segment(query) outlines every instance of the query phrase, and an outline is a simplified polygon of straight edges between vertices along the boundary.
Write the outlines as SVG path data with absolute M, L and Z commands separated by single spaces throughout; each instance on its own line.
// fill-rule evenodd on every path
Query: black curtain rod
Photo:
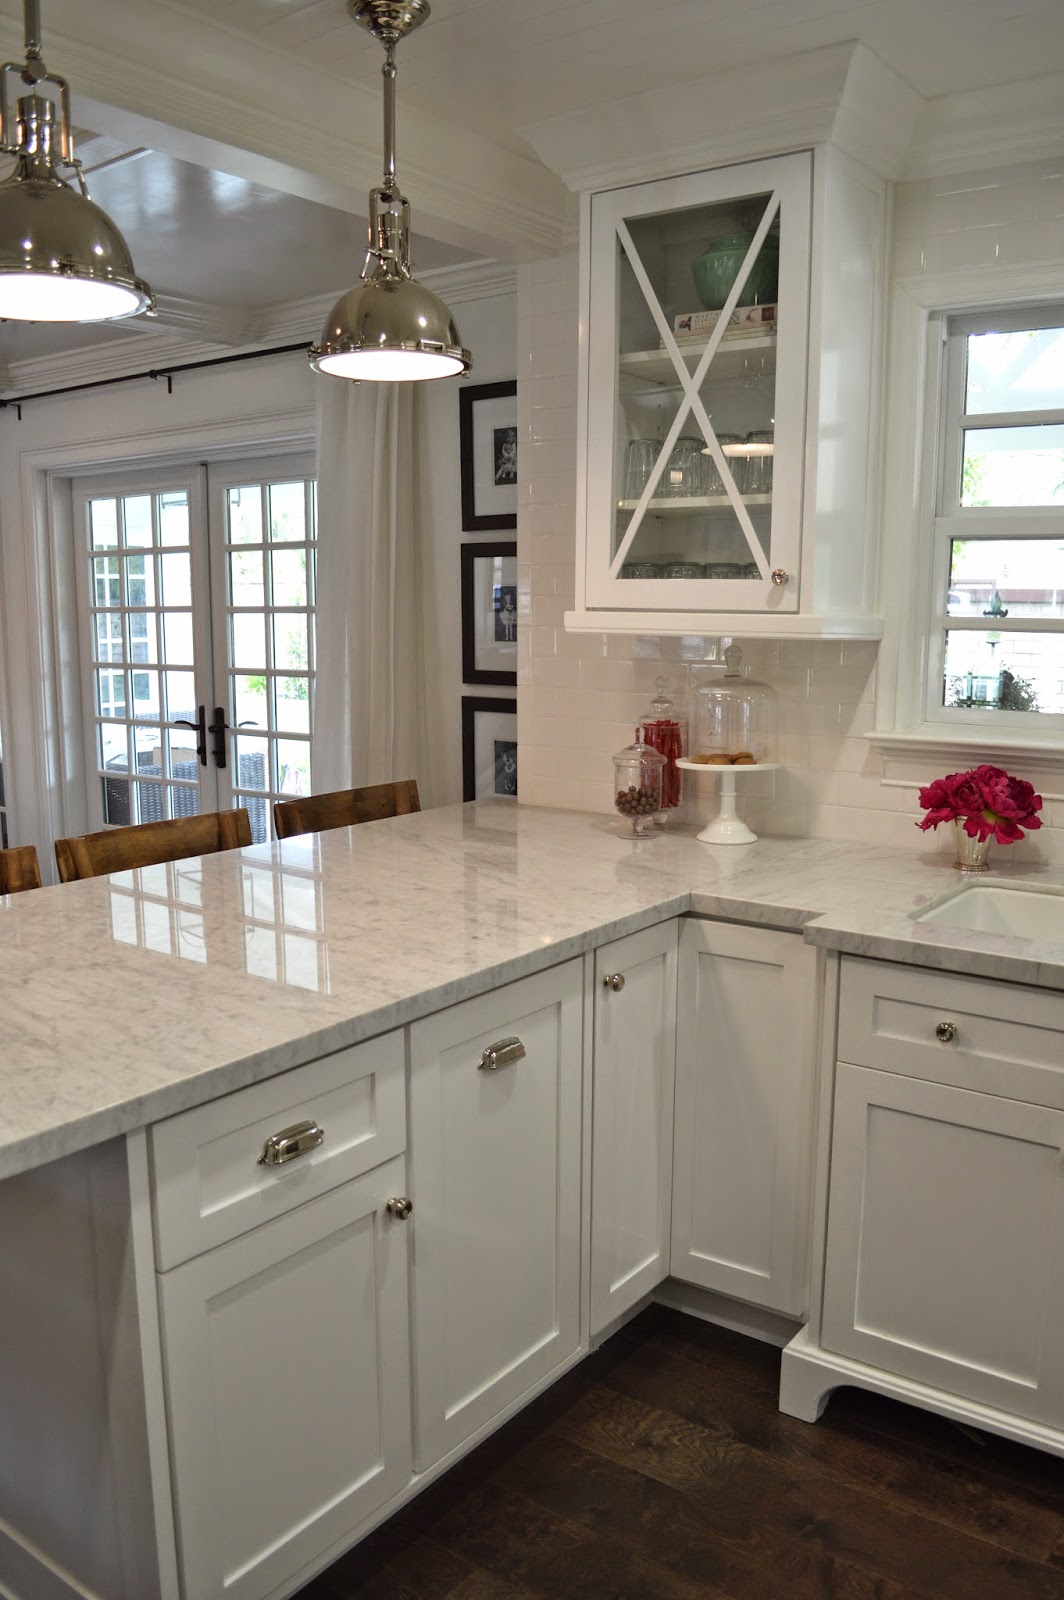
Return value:
M 156 381 L 166 378 L 168 394 L 172 394 L 172 377 L 177 374 L 297 352 L 307 352 L 311 347 L 309 341 L 169 366 L 23 395 L 0 399 L 0 411 L 14 407 L 21 422 L 22 405 L 31 401 L 62 396 L 103 387 L 149 379 Z

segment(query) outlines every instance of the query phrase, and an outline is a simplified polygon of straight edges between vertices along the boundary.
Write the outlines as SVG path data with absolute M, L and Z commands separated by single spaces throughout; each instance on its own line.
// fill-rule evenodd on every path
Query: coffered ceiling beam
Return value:
M 322 72 L 200 14 L 191 27 L 188 15 L 161 4 L 145 7 L 142 0 L 95 0 L 87 10 L 82 0 L 49 0 L 43 48 L 49 67 L 70 79 L 76 121 L 99 132 L 357 214 L 365 214 L 367 191 L 380 181 L 382 104 L 378 80 L 369 89 Z M 419 232 L 474 253 L 518 262 L 558 252 L 562 239 L 565 186 L 536 160 L 502 148 L 404 102 L 400 60 L 397 168 Z M 22 58 L 21 6 L 14 0 L 0 0 L 0 45 L 7 59 Z M 431 49 L 431 28 L 407 42 L 406 50 Z

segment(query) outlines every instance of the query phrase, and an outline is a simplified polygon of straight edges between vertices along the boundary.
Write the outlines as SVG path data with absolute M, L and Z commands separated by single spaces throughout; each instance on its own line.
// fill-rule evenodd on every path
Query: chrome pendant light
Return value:
M 103 211 L 90 200 L 73 148 L 68 87 L 65 80 L 48 72 L 41 57 L 39 0 L 24 0 L 25 63 L 5 63 L 0 70 L 0 149 L 17 157 L 16 170 L 0 184 L 0 318 L 24 321 L 75 323 L 114 320 L 140 313 L 152 305 L 151 289 L 136 275 L 125 239 Z M 64 167 L 78 179 L 75 190 L 58 173 Z
M 348 0 L 349 15 L 369 30 L 384 45 L 384 175 L 382 185 L 370 192 L 368 245 L 359 285 L 347 292 L 332 308 L 320 341 L 310 352 L 311 365 L 319 371 L 355 380 L 390 381 L 425 380 L 468 372 L 472 364 L 471 354 L 462 345 L 457 325 L 443 301 L 412 277 L 409 240 L 410 208 L 397 186 L 395 154 L 395 49 L 397 42 L 429 17 L 428 0 Z

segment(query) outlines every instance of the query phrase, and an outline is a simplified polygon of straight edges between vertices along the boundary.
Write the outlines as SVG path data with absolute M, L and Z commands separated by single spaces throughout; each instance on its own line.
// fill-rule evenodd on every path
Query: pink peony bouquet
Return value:
M 982 841 L 992 837 L 1004 845 L 1023 838 L 1024 829 L 1035 830 L 1042 826 L 1037 814 L 1044 803 L 1028 781 L 1012 777 L 999 768 L 985 764 L 971 770 L 937 779 L 920 790 L 919 802 L 927 814 L 915 825 L 925 830 L 946 821 L 962 821 L 965 834 Z

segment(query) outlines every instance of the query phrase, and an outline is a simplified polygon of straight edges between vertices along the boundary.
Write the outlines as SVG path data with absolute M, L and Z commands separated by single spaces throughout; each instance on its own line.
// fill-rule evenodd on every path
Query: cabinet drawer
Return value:
M 405 1148 L 404 1050 L 401 1030 L 338 1052 L 162 1122 L 150 1129 L 155 1201 L 154 1223 L 157 1266 L 162 1271 L 263 1223 L 390 1159 Z M 261 1163 L 265 1141 L 301 1122 L 313 1122 L 324 1136 L 319 1143 L 277 1166 Z
M 843 962 L 839 1018 L 838 1057 L 848 1062 L 1064 1110 L 1064 996 L 1016 985 L 847 957 Z

